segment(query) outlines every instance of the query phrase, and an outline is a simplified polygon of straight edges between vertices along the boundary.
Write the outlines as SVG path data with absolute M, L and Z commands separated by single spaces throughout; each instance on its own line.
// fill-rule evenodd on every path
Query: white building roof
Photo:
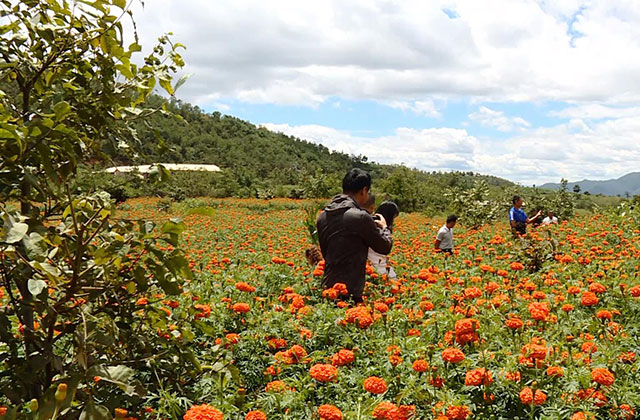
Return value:
M 170 171 L 197 171 L 218 172 L 222 170 L 217 165 L 198 164 L 186 164 L 164 163 L 160 163 L 160 164 Z M 108 173 L 127 172 L 132 172 L 137 170 L 140 173 L 144 174 L 149 173 L 154 165 L 140 165 L 136 166 L 118 166 L 108 168 L 104 171 Z

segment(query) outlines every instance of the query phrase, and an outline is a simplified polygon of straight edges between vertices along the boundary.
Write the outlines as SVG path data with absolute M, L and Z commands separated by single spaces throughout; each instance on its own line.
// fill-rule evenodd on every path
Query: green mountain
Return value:
M 626 197 L 640 195 L 640 172 L 633 172 L 616 179 L 606 180 L 601 181 L 585 180 L 574 182 L 567 183 L 569 190 L 579 189 L 580 192 L 592 194 L 600 194 L 604 195 Z M 560 188 L 560 184 L 548 183 L 541 186 L 540 188 L 556 190 Z
M 217 113 L 207 113 L 195 106 L 175 100 L 168 101 L 156 95 L 147 105 L 157 109 L 164 106 L 166 112 L 157 112 L 136 125 L 137 144 L 132 149 L 140 153 L 134 154 L 121 152 L 112 163 L 120 165 L 139 165 L 159 162 L 213 164 L 221 167 L 221 172 L 174 172 L 167 182 L 159 185 L 134 174 L 116 176 L 105 174 L 102 167 L 91 167 L 78 177 L 79 186 L 105 189 L 119 200 L 137 196 L 168 196 L 175 200 L 191 197 L 253 197 L 326 198 L 340 192 L 342 175 L 350 168 L 359 167 L 371 173 L 374 182 L 373 191 L 379 201 L 389 199 L 396 201 L 404 211 L 422 210 L 432 214 L 441 214 L 452 211 L 451 202 L 469 192 L 475 202 L 484 203 L 488 200 L 509 206 L 514 193 L 541 198 L 546 196 L 542 191 L 520 186 L 501 178 L 469 172 L 428 172 L 397 165 L 384 165 L 369 161 L 365 156 L 353 156 L 331 151 L 324 146 L 280 133 L 276 133 L 237 118 Z M 591 203 L 584 203 L 585 208 L 593 207 Z

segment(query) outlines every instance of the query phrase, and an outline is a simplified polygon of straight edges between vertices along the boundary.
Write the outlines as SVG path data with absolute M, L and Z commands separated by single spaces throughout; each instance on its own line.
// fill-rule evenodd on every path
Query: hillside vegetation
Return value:
M 153 113 L 143 121 L 139 121 L 135 128 L 141 159 L 121 152 L 115 159 L 116 164 L 137 164 L 163 162 L 215 164 L 222 168 L 221 173 L 173 173 L 171 179 L 160 188 L 135 175 L 114 177 L 99 173 L 103 167 L 90 167 L 80 183 L 98 188 L 104 188 L 119 199 L 140 196 L 166 196 L 178 201 L 190 197 L 207 196 L 211 197 L 300 198 L 326 198 L 340 192 L 341 178 L 347 170 L 353 167 L 360 167 L 371 173 L 374 180 L 373 191 L 379 200 L 391 199 L 397 202 L 405 212 L 419 210 L 432 214 L 465 211 L 464 207 L 491 201 L 499 213 L 510 206 L 510 197 L 516 193 L 531 197 L 531 210 L 538 208 L 545 209 L 550 206 L 541 202 L 557 194 L 550 191 L 528 188 L 497 177 L 466 172 L 427 172 L 396 165 L 383 165 L 370 161 L 364 156 L 354 156 L 332 151 L 324 146 L 279 133 L 275 133 L 232 116 L 222 115 L 218 112 L 206 113 L 197 107 L 177 100 L 167 101 L 157 95 L 147 101 L 148 108 L 165 108 L 165 112 Z M 577 207 L 589 210 L 595 207 L 595 201 L 588 197 L 579 197 Z M 467 200 L 467 205 L 461 202 L 460 198 Z

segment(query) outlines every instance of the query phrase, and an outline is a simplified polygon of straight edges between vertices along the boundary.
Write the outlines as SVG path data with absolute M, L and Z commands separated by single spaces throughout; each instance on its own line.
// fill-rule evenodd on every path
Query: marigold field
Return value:
M 309 267 L 303 255 L 311 240 L 303 224 L 305 202 L 286 200 L 205 200 L 175 204 L 169 213 L 157 211 L 155 199 L 138 199 L 120 205 L 118 217 L 155 219 L 182 217 L 187 227 L 181 241 L 195 275 L 178 298 L 169 299 L 156 291 L 138 300 L 136 312 L 140 318 L 158 313 L 157 334 L 200 355 L 217 354 L 197 374 L 162 378 L 165 392 L 132 400 L 124 398 L 121 407 L 137 418 L 162 418 L 171 404 L 180 406 L 185 419 L 491 419 L 633 419 L 640 408 L 640 376 L 638 372 L 640 301 L 638 229 L 614 216 L 589 215 L 547 228 L 532 229 L 529 239 L 513 239 L 505 222 L 470 232 L 461 225 L 455 229 L 456 254 L 448 258 L 432 251 L 434 235 L 444 220 L 417 214 L 402 214 L 397 221 L 391 260 L 399 279 L 393 282 L 368 270 L 365 306 L 354 307 L 345 300 L 342 286 L 324 292 L 319 286 L 323 267 Z M 204 204 L 214 209 L 207 215 L 187 214 L 190 207 Z

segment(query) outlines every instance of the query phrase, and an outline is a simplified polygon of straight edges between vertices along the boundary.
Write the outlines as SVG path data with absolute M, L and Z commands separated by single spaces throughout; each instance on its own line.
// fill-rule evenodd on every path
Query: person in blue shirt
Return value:
M 509 212 L 509 220 L 512 232 L 522 235 L 526 235 L 526 225 L 533 222 L 540 216 L 541 212 L 539 210 L 534 217 L 530 218 L 527 215 L 521 208 L 523 204 L 523 200 L 521 196 L 517 195 L 514 195 L 513 200 L 513 206 Z

